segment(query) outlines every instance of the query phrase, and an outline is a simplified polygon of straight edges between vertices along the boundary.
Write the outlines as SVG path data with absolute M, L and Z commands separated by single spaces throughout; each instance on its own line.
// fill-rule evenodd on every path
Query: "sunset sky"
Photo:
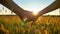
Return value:
M 13 0 L 16 4 L 25 10 L 32 11 L 36 13 L 38 13 L 38 11 L 40 11 L 54 2 L 56 0 Z M 1 14 L 3 14 L 6 9 L 8 12 L 6 13 L 5 14 L 11 14 L 11 11 L 6 8 L 5 9 L 5 10 L 2 10 L 3 5 L 2 7 L 2 5 L 0 5 L 0 12 L 1 11 L 1 9 L 3 12 L 1 12 L 0 13 Z M 60 10 L 56 10 L 52 12 L 55 14 L 55 13 L 59 13 L 60 12 L 56 12 Z M 49 14 L 51 14 L 50 12 Z

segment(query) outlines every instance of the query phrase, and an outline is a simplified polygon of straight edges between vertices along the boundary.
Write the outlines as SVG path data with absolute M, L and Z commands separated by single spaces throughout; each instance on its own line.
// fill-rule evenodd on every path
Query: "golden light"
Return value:
M 33 15 L 37 15 L 38 13 L 38 11 L 33 11 Z
M 24 8 L 25 7 L 21 7 L 24 9 L 31 12 L 35 15 L 37 15 L 40 10 L 41 10 L 43 9 L 39 6 L 31 5 L 33 6 L 28 6 Z
M 30 7 L 32 8 L 28 8 L 26 9 L 34 14 L 32 15 L 35 15 L 36 16 L 41 9 L 41 8 L 36 7 L 38 8 L 32 7 L 34 8 Z

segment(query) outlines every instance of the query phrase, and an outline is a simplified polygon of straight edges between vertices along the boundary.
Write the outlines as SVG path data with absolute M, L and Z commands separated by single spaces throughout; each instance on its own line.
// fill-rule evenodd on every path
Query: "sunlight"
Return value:
M 30 11 L 35 15 L 37 15 L 37 13 L 43 9 L 48 6 L 56 0 L 20 0 L 16 1 L 18 0 L 13 0 L 16 4 L 25 10 Z
M 39 10 L 38 6 L 37 8 L 33 7 L 35 8 L 30 7 L 33 9 L 28 8 L 30 9 L 27 8 L 27 10 L 32 12 L 34 14 L 32 15 L 37 15 L 39 11 Z M 41 9 L 40 8 L 40 10 L 41 10 Z
M 35 15 L 37 15 L 39 11 L 43 9 L 44 8 L 40 8 L 40 6 L 38 6 L 32 5 L 34 6 L 29 6 L 29 8 L 27 7 L 24 8 L 23 6 L 22 8 L 28 11 L 30 11 Z
M 33 11 L 33 15 L 37 15 L 38 13 L 38 11 Z

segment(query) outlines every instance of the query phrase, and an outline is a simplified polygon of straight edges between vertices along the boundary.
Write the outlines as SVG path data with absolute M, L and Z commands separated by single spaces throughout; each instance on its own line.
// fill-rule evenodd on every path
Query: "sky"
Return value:
M 46 7 L 48 6 L 56 0 L 20 0 L 16 1 L 18 0 L 13 0 L 16 4 L 25 10 L 32 11 L 36 13 L 38 13 L 38 11 L 40 11 Z
M 54 2 L 56 0 L 13 0 L 13 2 L 14 2 L 19 6 L 25 10 L 32 11 L 36 13 L 39 13 L 37 12 L 42 10 Z M 2 7 L 3 7 L 5 6 L 2 6 L 0 3 L 0 12 L 2 10 L 2 11 L 5 11 L 3 10 L 2 9 Z M 11 11 L 10 10 L 5 7 L 8 11 L 7 13 L 10 14 Z M 3 14 L 5 12 L 1 13 L 0 14 Z

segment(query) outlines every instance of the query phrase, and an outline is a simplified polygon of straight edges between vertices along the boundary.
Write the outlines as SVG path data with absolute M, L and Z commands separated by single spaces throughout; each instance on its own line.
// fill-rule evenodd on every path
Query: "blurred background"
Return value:
M 48 13 L 45 14 L 41 16 L 37 19 L 36 22 L 31 26 L 31 24 L 32 22 L 25 22 L 25 21 L 21 21 L 21 19 L 19 18 L 19 16 L 16 15 L 14 12 L 11 11 L 12 11 L 7 8 L 6 7 L 0 4 L 0 34 L 60 34 L 60 8 Z M 52 0 L 49 1 L 48 2 L 46 1 L 44 3 L 47 2 L 46 5 L 45 4 L 44 5 L 42 4 L 43 1 L 42 0 L 40 4 L 41 4 L 41 6 L 39 6 L 39 4 L 36 5 L 36 6 L 34 6 L 36 3 L 35 4 L 34 3 L 32 4 L 32 7 L 31 6 L 28 6 L 28 8 L 25 8 L 25 5 L 26 3 L 24 4 L 24 3 L 21 3 L 21 7 L 24 8 L 26 10 L 30 11 L 31 10 L 31 11 L 35 11 L 36 12 L 36 10 L 39 11 L 38 9 L 42 10 L 43 8 L 47 7 L 49 5 L 54 2 L 55 0 L 52 1 Z M 19 2 L 15 0 L 14 1 L 19 6 L 20 5 Z M 35 10 L 34 7 L 36 8 L 37 7 L 37 9 Z M 21 1 L 21 2 L 25 0 L 22 0 L 22 1 L 20 0 L 19 1 Z M 40 8 L 37 7 L 37 5 L 39 6 Z M 38 1 L 35 1 L 35 2 L 38 2 Z M 44 7 L 42 8 L 42 7 Z M 26 1 L 27 2 L 27 1 Z M 30 1 L 31 2 L 31 1 Z M 32 1 L 33 2 L 33 1 Z M 51 2 L 51 3 L 50 3 Z M 50 4 L 49 3 L 50 3 Z M 33 4 L 34 4 L 34 5 Z M 32 7 L 33 7 L 33 8 Z M 29 8 L 29 9 L 28 8 Z M 32 8 L 32 9 L 31 9 Z

